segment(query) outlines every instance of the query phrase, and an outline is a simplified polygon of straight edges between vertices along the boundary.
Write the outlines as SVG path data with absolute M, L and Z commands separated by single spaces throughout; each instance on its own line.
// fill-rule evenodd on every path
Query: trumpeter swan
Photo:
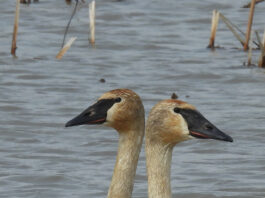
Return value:
M 233 141 L 231 137 L 222 132 L 201 115 L 195 108 L 195 107 L 185 102 L 171 99 L 172 100 L 165 100 L 160 102 L 153 107 L 149 115 L 146 126 L 146 140 L 145 142 L 147 174 L 148 178 L 148 192 L 149 198 L 171 198 L 170 172 L 173 147 L 178 143 L 192 138 L 192 136 L 198 138 L 207 138 L 231 142 Z
M 79 115 L 66 123 L 66 127 L 87 124 L 104 124 L 113 128 L 116 129 L 119 134 L 119 142 L 117 156 L 114 171 L 108 193 L 108 198 L 130 198 L 132 193 L 136 169 L 144 135 L 145 122 L 144 109 L 140 97 L 132 91 L 128 89 L 116 89 L 103 94 L 96 103 L 89 107 Z

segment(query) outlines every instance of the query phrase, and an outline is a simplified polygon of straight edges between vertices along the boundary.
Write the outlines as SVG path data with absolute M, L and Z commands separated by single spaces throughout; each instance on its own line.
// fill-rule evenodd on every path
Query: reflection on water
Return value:
M 246 2 L 216 1 L 137 1 L 131 0 L 121 2 L 97 0 L 96 16 L 96 48 L 92 49 L 88 43 L 88 16 L 86 7 L 81 7 L 72 22 L 68 36 L 77 36 L 77 40 L 60 62 L 54 58 L 60 47 L 65 26 L 73 8 L 60 1 L 46 0 L 37 4 L 21 5 L 21 13 L 18 40 L 17 59 L 13 58 L 9 55 L 13 25 L 15 1 L 1 1 L 0 62 L 0 185 L 1 197 L 106 197 L 114 165 L 117 146 L 117 134 L 114 130 L 100 126 L 87 126 L 65 129 L 63 124 L 97 99 L 102 93 L 111 89 L 123 87 L 132 89 L 142 97 L 147 114 L 154 104 L 162 99 L 169 98 L 174 91 L 180 98 L 193 104 L 218 127 L 232 136 L 235 140 L 233 144 L 206 140 L 194 140 L 177 145 L 173 153 L 172 172 L 172 190 L 175 197 L 215 197 L 244 198 L 265 196 L 265 182 L 264 178 L 265 164 L 264 86 L 265 78 L 264 71 L 257 68 L 247 68 L 241 65 L 246 59 L 246 53 L 233 48 L 240 45 L 222 23 L 219 24 L 216 43 L 226 48 L 212 52 L 206 49 L 210 28 L 210 21 L 212 10 L 217 8 L 240 27 L 245 28 L 249 10 L 240 8 Z M 147 188 L 144 151 L 142 151 L 137 172 L 133 197 L 147 197 Z M 256 8 L 254 27 L 260 32 L 264 29 L 263 12 L 265 4 L 259 4 Z M 254 55 L 254 62 L 258 57 L 258 50 Z M 102 78 L 106 79 L 105 83 L 98 82 Z

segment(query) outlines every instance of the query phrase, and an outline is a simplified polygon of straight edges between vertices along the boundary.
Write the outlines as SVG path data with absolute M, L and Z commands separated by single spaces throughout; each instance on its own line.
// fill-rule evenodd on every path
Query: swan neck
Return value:
M 130 131 L 123 132 L 119 132 L 119 142 L 117 156 L 114 170 L 111 183 L 109 189 L 108 194 L 108 198 L 130 198 L 132 194 L 133 187 L 136 170 L 139 156 L 141 149 L 144 133 L 144 123 L 143 126 L 140 126 L 135 129 L 131 129 Z
M 170 198 L 172 197 L 171 193 L 170 174 L 173 147 L 169 145 L 166 145 L 157 143 L 150 141 L 146 140 L 146 164 L 147 168 L 148 184 L 148 197 L 151 198 Z

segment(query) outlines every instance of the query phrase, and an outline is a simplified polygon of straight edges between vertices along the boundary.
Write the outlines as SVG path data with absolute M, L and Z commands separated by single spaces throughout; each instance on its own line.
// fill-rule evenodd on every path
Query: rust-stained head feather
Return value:
M 98 99 L 100 100 L 105 99 L 120 98 L 121 100 L 120 102 L 116 103 L 108 110 L 107 114 L 106 125 L 110 126 L 114 128 L 119 132 L 125 132 L 131 129 L 133 129 L 137 128 L 136 123 L 139 123 L 140 118 L 144 117 L 144 108 L 140 98 L 136 93 L 131 90 L 127 89 L 116 89 L 105 93 Z
M 195 110 L 195 107 L 183 101 L 174 99 L 169 99 L 161 101 L 154 106 L 151 111 L 148 118 L 146 129 L 146 138 L 149 138 L 150 141 L 156 141 L 161 142 L 165 144 L 174 146 L 177 143 L 190 139 L 189 131 L 188 126 L 185 120 L 181 115 L 174 112 L 174 108 L 189 109 Z

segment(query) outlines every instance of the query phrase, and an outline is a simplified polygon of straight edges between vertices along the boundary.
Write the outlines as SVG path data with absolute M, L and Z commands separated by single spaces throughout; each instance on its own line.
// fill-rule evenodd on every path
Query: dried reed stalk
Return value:
M 89 5 L 89 11 L 90 27 L 90 42 L 93 47 L 95 46 L 95 1 L 92 1 Z
M 259 59 L 259 64 L 258 62 L 259 67 L 265 68 L 265 29 L 264 31 L 263 38 L 263 42 L 262 43 L 260 42 L 261 55 Z
M 236 31 L 234 28 L 234 26 L 237 30 L 239 28 L 236 26 L 221 13 L 219 13 L 220 16 L 223 21 L 234 35 L 238 40 L 241 44 L 243 47 L 244 45 L 244 41 Z
M 19 18 L 20 4 L 20 0 L 18 0 L 16 1 L 16 5 L 15 18 L 14 23 L 13 36 L 11 50 L 11 54 L 14 56 L 16 56 L 16 48 L 17 50 L 16 42 L 17 38 L 18 26 Z
M 76 39 L 78 37 L 71 37 L 69 40 L 60 51 L 57 55 L 56 58 L 60 60 L 63 56 L 68 50 Z
M 254 13 L 255 5 L 256 0 L 252 0 L 251 3 L 249 15 L 248 24 L 247 28 L 246 37 L 244 45 L 244 50 L 246 51 L 248 48 L 249 40 L 251 32 L 252 25 Z
M 212 20 L 211 29 L 210 41 L 209 42 L 208 48 L 212 48 L 213 50 L 214 46 L 216 33 L 219 20 L 219 12 L 217 10 L 213 10 Z

